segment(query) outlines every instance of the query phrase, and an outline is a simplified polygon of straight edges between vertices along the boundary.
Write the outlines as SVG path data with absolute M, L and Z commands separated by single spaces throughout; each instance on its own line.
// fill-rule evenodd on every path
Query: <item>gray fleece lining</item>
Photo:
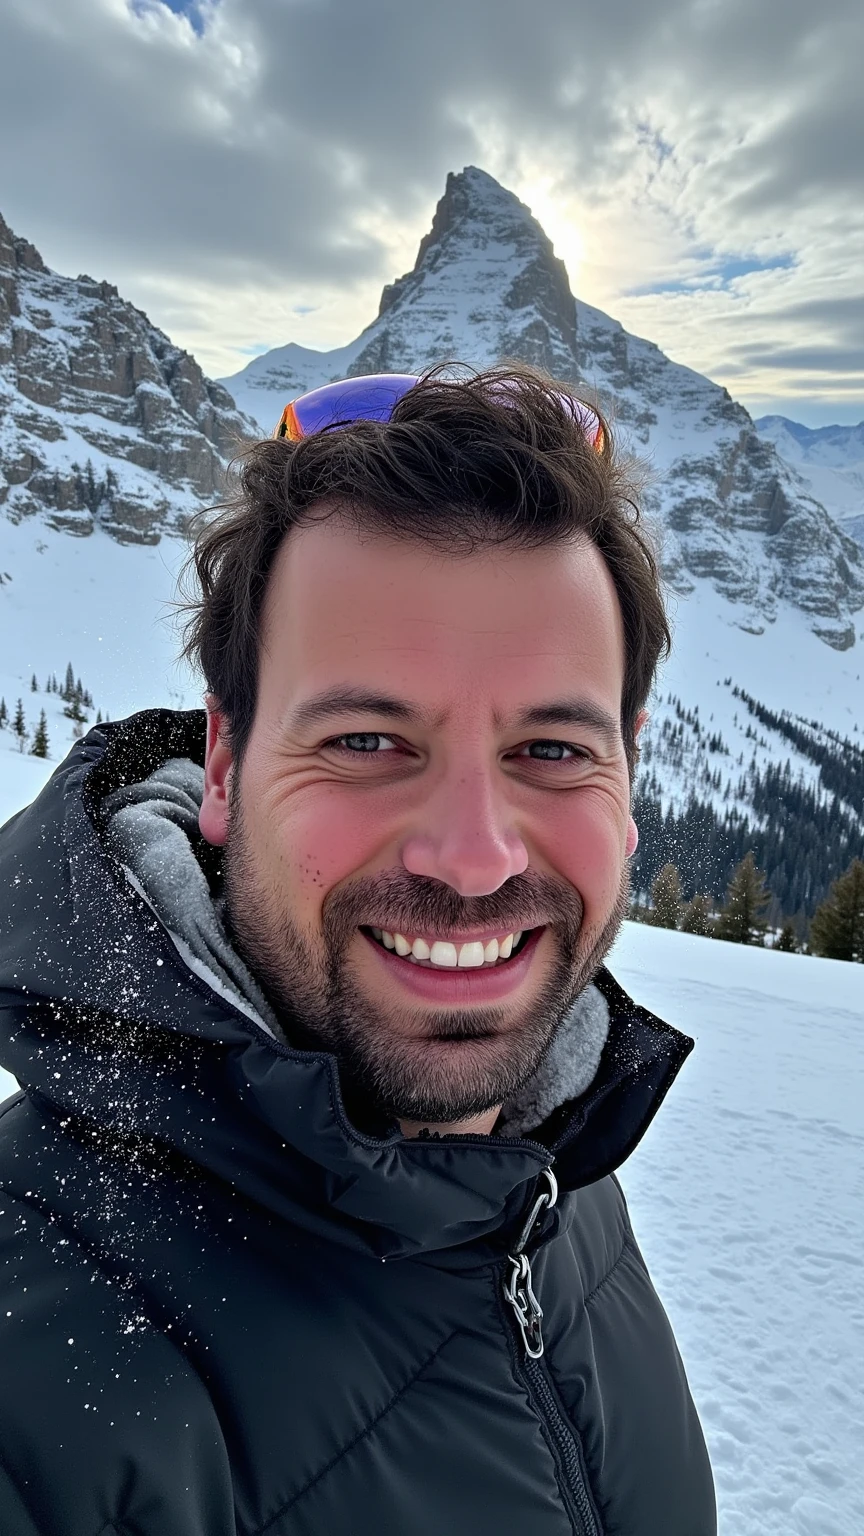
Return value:
M 229 942 L 224 919 L 224 899 L 213 896 L 194 849 L 204 785 L 203 769 L 190 759 L 170 759 L 142 782 L 115 791 L 105 799 L 107 845 L 123 865 L 131 885 L 144 897 L 167 931 L 183 961 L 219 995 L 226 997 L 280 1040 L 285 1038 L 276 1016 L 255 979 Z M 515 1137 L 529 1134 L 562 1104 L 581 1095 L 594 1080 L 609 1031 L 609 1009 L 599 989 L 589 985 L 566 1014 L 542 1063 L 521 1092 L 503 1108 L 495 1133 Z
M 204 789 L 204 770 L 190 759 L 171 759 L 142 782 L 112 792 L 102 804 L 109 821 L 106 836 L 108 847 L 134 877 L 134 882 L 170 935 L 200 962 L 194 969 L 207 981 L 211 972 L 235 1004 L 248 1014 L 250 1003 L 256 1017 L 277 1037 L 284 1038 L 271 1007 L 251 973 L 229 943 L 224 921 L 224 903 L 212 897 L 206 877 L 194 853 L 193 840 L 199 835 L 198 820 Z

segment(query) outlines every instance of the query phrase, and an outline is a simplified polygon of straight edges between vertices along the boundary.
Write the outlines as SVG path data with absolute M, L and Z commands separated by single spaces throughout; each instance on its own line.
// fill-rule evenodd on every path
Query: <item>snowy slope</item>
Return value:
M 864 1262 L 864 967 L 755 950 L 626 924 L 609 964 L 633 995 L 696 1038 L 696 1049 L 640 1148 L 624 1167 L 622 1178 L 635 1230 L 673 1323 L 706 1431 L 718 1486 L 721 1536 L 854 1536 L 864 1529 L 864 1306 L 860 1279 Z
M 44 687 L 51 673 L 62 681 L 68 664 L 94 699 L 87 721 L 92 724 L 97 709 L 114 718 L 148 706 L 191 707 L 201 703 L 201 686 L 176 664 L 177 632 L 172 604 L 178 572 L 188 549 L 180 538 L 164 538 L 154 548 L 119 543 L 98 527 L 87 539 L 72 538 L 31 519 L 16 525 L 0 516 L 0 694 L 12 716 L 18 699 L 22 701 L 28 733 L 23 754 L 9 726 L 0 730 L 0 824 L 31 798 L 72 744 L 75 724 L 63 714 L 63 701 Z M 33 729 L 43 708 L 46 714 L 50 757 L 46 762 L 29 755 Z M 30 683 L 35 672 L 40 691 L 31 693 Z
M 864 1169 L 864 967 L 753 950 L 625 923 L 609 967 L 638 999 L 696 1038 L 696 1048 L 652 1126 L 621 1174 L 636 1234 L 673 1324 L 706 1432 L 718 1489 L 721 1536 L 855 1536 L 864 1529 L 864 1303 L 862 1299 Z M 0 1098 L 15 1082 L 0 1071 Z
M 773 442 L 782 458 L 796 470 L 810 493 L 824 504 L 847 534 L 864 544 L 864 422 L 852 426 L 830 425 L 814 430 L 781 416 L 774 415 L 758 419 L 755 424 L 761 435 Z

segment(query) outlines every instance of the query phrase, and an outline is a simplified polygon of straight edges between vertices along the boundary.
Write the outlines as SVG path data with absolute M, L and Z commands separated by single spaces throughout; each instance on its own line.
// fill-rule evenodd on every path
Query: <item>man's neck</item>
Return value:
M 434 1123 L 399 1120 L 403 1135 L 407 1138 L 416 1138 L 422 1133 L 441 1135 L 490 1135 L 500 1113 L 501 1105 L 478 1115 L 454 1122 Z

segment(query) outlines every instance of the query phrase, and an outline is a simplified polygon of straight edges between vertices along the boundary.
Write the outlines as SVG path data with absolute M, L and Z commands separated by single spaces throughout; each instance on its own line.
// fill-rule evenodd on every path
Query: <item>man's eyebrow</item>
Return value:
M 292 728 L 302 730 L 336 717 L 352 714 L 369 714 L 405 723 L 420 724 L 425 716 L 418 706 L 393 696 L 355 686 L 337 685 L 312 696 L 297 707 L 289 719 Z
M 587 727 L 596 731 L 606 740 L 610 747 L 619 747 L 621 739 L 621 726 L 619 720 L 601 706 L 589 700 L 575 698 L 552 700 L 530 707 L 518 716 L 517 724 L 522 728 L 542 728 L 552 726 L 566 726 Z
M 334 718 L 352 714 L 367 714 L 407 724 L 429 724 L 428 718 L 418 705 L 394 696 L 356 686 L 336 685 L 311 697 L 298 706 L 291 717 L 291 727 L 301 731 Z M 587 727 L 600 733 L 611 748 L 619 746 L 621 737 L 620 722 L 610 713 L 592 701 L 577 698 L 547 701 L 524 710 L 516 718 L 515 724 L 521 729 L 546 728 L 553 726 Z M 503 722 L 497 718 L 495 726 L 502 728 Z

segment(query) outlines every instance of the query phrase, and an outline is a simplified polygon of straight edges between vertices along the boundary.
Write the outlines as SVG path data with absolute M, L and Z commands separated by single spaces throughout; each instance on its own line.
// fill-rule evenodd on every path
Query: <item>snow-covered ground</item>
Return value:
M 862 966 L 734 946 L 626 923 L 609 965 L 632 995 L 696 1038 L 696 1049 L 622 1177 L 638 1239 L 671 1317 L 708 1438 L 718 1489 L 721 1536 L 854 1536 L 864 1530 L 864 979 Z
M 854 1536 L 864 1530 L 864 1155 L 864 967 L 736 946 L 627 923 L 612 954 L 611 969 L 636 998 L 697 1038 L 697 1046 L 640 1147 L 625 1165 L 622 1177 L 638 1239 L 674 1326 L 706 1432 L 718 1487 L 721 1536 Z M 13 1080 L 0 1071 L 0 1098 L 15 1088 Z

